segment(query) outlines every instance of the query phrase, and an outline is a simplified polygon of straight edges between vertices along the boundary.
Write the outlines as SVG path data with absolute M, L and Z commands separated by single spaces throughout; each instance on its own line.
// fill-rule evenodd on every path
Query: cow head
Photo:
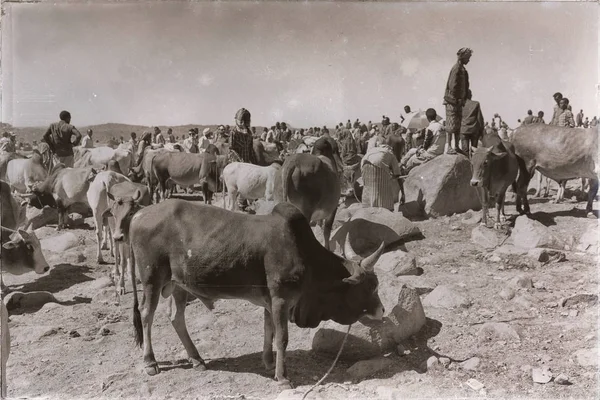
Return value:
M 488 148 L 482 147 L 477 148 L 473 154 L 471 161 L 472 165 L 472 177 L 470 182 L 471 186 L 488 187 L 490 182 L 490 176 L 493 166 L 492 166 L 494 162 L 507 156 L 507 152 L 497 146 L 492 146 Z
M 18 230 L 10 235 L 9 240 L 2 244 L 3 249 L 2 254 L 2 265 L 4 270 L 15 275 L 19 275 L 33 271 L 39 274 L 43 274 L 49 270 L 49 266 L 42 252 L 41 245 L 35 233 L 31 230 L 26 231 L 22 230 Z M 2 235 L 10 233 L 4 228 L 2 228 Z
M 141 165 L 137 165 L 139 166 L 132 167 L 127 175 L 128 178 L 132 181 L 137 183 L 141 182 L 144 177 L 144 172 Z
M 107 190 L 106 192 L 108 197 L 111 202 L 110 208 L 103 214 L 103 219 L 112 216 L 115 220 L 115 230 L 113 233 L 113 239 L 118 242 L 126 240 L 129 232 L 129 225 L 134 214 L 143 207 L 139 203 L 142 197 L 141 191 L 138 188 L 132 197 L 115 197 Z
M 204 153 L 200 172 L 199 174 L 202 186 L 207 185 L 208 190 L 214 193 L 219 191 L 222 184 L 219 179 L 227 162 L 227 156 L 216 155 L 212 154 Z

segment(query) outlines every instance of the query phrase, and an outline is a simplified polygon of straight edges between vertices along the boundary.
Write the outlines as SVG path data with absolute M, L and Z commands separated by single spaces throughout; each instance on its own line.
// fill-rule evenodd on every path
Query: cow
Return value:
M 137 345 L 143 346 L 145 370 L 148 375 L 154 375 L 160 372 L 151 344 L 151 328 L 159 297 L 171 298 L 171 322 L 194 366 L 200 370 L 205 370 L 206 366 L 189 336 L 185 323 L 185 310 L 188 293 L 199 299 L 211 310 L 216 299 L 242 299 L 264 308 L 264 333 L 263 361 L 267 370 L 275 370 L 275 379 L 283 385 L 289 385 L 285 364 L 285 353 L 288 341 L 288 320 L 303 328 L 318 326 L 321 321 L 332 320 L 341 324 L 351 324 L 363 317 L 382 319 L 384 309 L 378 294 L 378 280 L 373 268 L 383 251 L 383 244 L 371 255 L 363 259 L 344 259 L 327 250 L 319 244 L 303 214 L 293 204 L 277 204 L 270 215 L 249 215 L 175 199 L 170 199 L 139 211 L 130 219 L 129 236 L 134 264 L 138 267 L 143 294 L 141 305 L 138 301 L 135 272 L 136 268 L 132 268 L 133 296 L 133 320 Z M 277 352 L 276 363 L 273 358 L 273 338 Z
M 53 169 L 43 183 L 33 186 L 31 193 L 27 193 L 23 196 L 28 198 L 28 204 L 36 208 L 41 209 L 46 205 L 58 209 L 58 222 L 56 230 L 61 230 L 66 227 L 67 217 L 67 208 L 71 205 L 77 203 L 83 203 L 89 206 L 87 196 L 88 189 L 90 184 L 94 179 L 97 173 L 95 169 L 91 167 L 79 168 L 68 168 L 63 164 L 59 163 Z
M 329 239 L 339 200 L 341 196 L 340 180 L 332 147 L 328 141 L 322 141 L 312 149 L 320 155 L 310 154 L 292 154 L 284 161 L 280 174 L 277 174 L 275 185 L 276 189 L 275 202 L 289 202 L 298 208 L 309 221 L 314 222 L 324 220 L 323 229 L 325 247 L 329 250 Z
M 32 230 L 27 231 L 18 229 L 20 212 L 16 210 L 20 207 L 12 196 L 7 183 L 0 181 L 0 209 L 2 226 L 0 228 L 0 240 L 2 247 L 0 258 L 3 273 L 7 272 L 15 275 L 19 275 L 33 271 L 39 274 L 47 273 L 49 266 L 42 252 L 39 240 Z M 0 385 L 0 394 L 2 398 L 7 398 L 7 387 L 6 366 L 10 351 L 10 334 L 8 326 L 8 312 L 2 298 L 0 304 Z
M 258 166 L 268 166 L 275 162 L 281 161 L 281 152 L 283 151 L 283 147 L 279 144 L 274 143 L 262 142 L 259 138 L 253 139 L 253 150 L 255 154 Z
M 106 146 L 100 147 L 83 149 L 79 149 L 75 158 L 74 167 L 79 168 L 90 166 L 97 168 L 106 167 L 109 161 L 113 160 L 117 162 L 122 172 L 126 174 L 128 173 L 131 165 L 132 153 L 130 150 L 122 148 L 113 149 L 113 148 Z
M 156 155 L 169 152 L 169 150 L 163 149 L 159 149 L 153 150 L 150 146 L 146 146 L 141 154 L 139 154 L 137 159 L 127 176 L 134 182 L 141 182 L 144 178 L 152 199 L 158 186 L 158 181 L 152 169 L 152 165 L 154 158 Z M 158 203 L 158 192 L 156 200 Z
M 113 271 L 113 277 L 117 291 L 117 296 L 125 294 L 125 271 L 132 268 L 129 243 L 128 238 L 128 229 L 131 218 L 137 210 L 151 204 L 151 198 L 146 186 L 128 181 L 125 181 L 111 185 L 110 189 L 106 189 L 106 194 L 109 200 L 109 208 L 103 212 L 103 217 L 104 223 L 108 225 L 112 233 L 113 243 L 115 250 L 115 261 Z
M 26 221 L 26 209 L 21 202 L 18 202 L 11 194 L 11 189 L 8 183 L 0 180 L 0 221 L 3 226 L 14 230 L 24 225 Z
M 263 197 L 268 201 L 272 201 L 274 195 L 275 175 L 280 172 L 281 164 L 275 163 L 266 167 L 246 163 L 234 162 L 226 166 L 223 170 L 223 180 L 229 194 L 230 210 L 237 211 L 237 197 L 239 195 L 248 200 L 255 200 Z
M 9 183 L 14 190 L 20 193 L 25 193 L 31 190 L 32 184 L 43 182 L 46 178 L 48 174 L 46 168 L 44 167 L 42 155 L 36 150 L 34 150 L 30 158 L 17 158 L 11 160 L 7 163 L 5 181 Z
M 482 224 L 487 226 L 488 216 L 488 207 L 490 197 L 495 199 L 497 212 L 494 228 L 499 230 L 502 226 L 502 223 L 506 221 L 504 210 L 504 201 L 507 188 L 512 185 L 516 194 L 516 182 L 519 170 L 519 163 L 514 152 L 514 148 L 512 144 L 501 140 L 497 133 L 493 132 L 487 132 L 481 139 L 482 145 L 477 148 L 473 154 L 471 159 L 472 169 L 473 170 L 470 184 L 476 187 L 482 206 Z
M 589 178 L 590 185 L 586 210 L 588 217 L 595 217 L 592 208 L 593 203 L 598 191 L 598 128 L 571 128 L 542 124 L 531 124 L 518 127 L 513 133 L 511 139 L 516 154 L 522 161 L 522 167 L 527 173 L 520 174 L 517 185 L 517 209 L 521 214 L 530 212 L 527 196 L 527 189 L 530 181 L 536 169 L 546 176 L 558 182 L 578 178 Z

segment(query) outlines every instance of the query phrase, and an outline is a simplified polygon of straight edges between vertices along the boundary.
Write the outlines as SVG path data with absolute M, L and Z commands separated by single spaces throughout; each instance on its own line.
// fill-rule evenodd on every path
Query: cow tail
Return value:
M 288 185 L 289 185 L 292 178 L 292 174 L 294 170 L 293 166 L 289 164 L 288 168 L 284 168 L 281 172 L 282 176 L 282 187 L 283 193 L 282 198 L 283 202 L 289 202 L 288 189 Z
M 135 273 L 136 269 L 136 265 L 134 253 L 134 247 L 130 237 L 130 246 L 131 272 L 130 270 L 132 284 L 134 304 L 133 305 L 133 321 L 134 327 L 135 343 L 141 348 L 143 344 L 143 334 L 141 316 L 139 309 L 139 305 L 136 282 L 136 277 Z

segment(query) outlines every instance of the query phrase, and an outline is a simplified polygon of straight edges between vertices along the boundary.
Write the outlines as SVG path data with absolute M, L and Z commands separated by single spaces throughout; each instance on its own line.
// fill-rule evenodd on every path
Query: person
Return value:
M 165 139 L 161 132 L 161 131 L 158 127 L 154 127 L 154 132 L 153 143 L 164 146 L 165 142 Z
M 460 141 L 461 149 L 470 159 L 470 147 L 477 147 L 477 145 L 479 138 L 483 137 L 484 131 L 484 121 L 483 116 L 479 102 L 472 100 L 472 93 L 469 88 L 467 95 L 467 99 L 463 108 L 462 116 Z
M 73 146 L 78 146 L 82 138 L 81 134 L 71 123 L 71 114 L 67 111 L 61 111 L 59 115 L 60 121 L 50 125 L 43 137 L 43 139 L 48 145 L 55 158 L 56 163 L 62 163 L 67 167 L 73 167 L 74 163 L 74 157 Z M 74 136 L 74 141 L 71 140 Z
M 405 105 L 403 109 L 404 109 L 404 114 L 402 114 L 400 115 L 401 121 L 401 123 L 403 123 L 407 117 L 411 114 L 411 108 L 409 105 Z
M 262 132 L 260 136 L 260 140 L 264 142 L 266 141 L 268 132 L 268 128 L 264 126 Z
M 198 135 L 195 129 L 196 128 L 191 128 L 188 132 L 188 137 L 184 140 L 182 145 L 185 151 L 189 153 L 199 153 L 198 139 Z
M 583 127 L 586 128 L 590 127 L 589 126 L 589 121 L 588 117 L 586 117 L 583 123 Z
M 151 149 L 152 143 L 152 136 L 151 132 L 148 131 L 144 131 L 142 135 L 141 139 L 137 144 L 137 149 L 135 155 L 136 160 L 134 164 L 135 166 L 139 166 L 142 161 L 146 147 L 150 147 Z
M 544 113 L 543 111 L 539 111 L 537 117 L 534 117 L 534 119 L 532 123 L 540 123 L 545 124 L 544 118 Z
M 399 191 L 402 190 L 402 186 L 398 181 L 401 175 L 401 170 L 390 146 L 380 142 L 377 146 L 368 149 L 361 161 L 361 172 L 364 184 L 362 195 L 362 205 L 369 207 L 380 207 L 392 211 L 394 210 L 394 203 Z M 399 203 L 404 204 L 404 192 Z
M 375 129 L 372 129 L 370 133 L 369 132 L 370 136 L 367 142 L 365 154 L 369 151 L 369 149 L 377 147 L 379 144 L 383 142 L 382 138 L 378 135 Z
M 497 113 L 495 113 L 493 118 L 492 121 L 492 129 L 493 129 L 497 132 L 501 127 L 503 122 L 502 117 Z
M 1 139 L 0 140 L 0 153 L 14 153 L 16 150 L 14 146 L 13 142 L 11 139 L 11 133 L 7 132 L 4 132 Z
M 136 149 L 137 145 L 137 136 L 135 132 L 131 132 L 130 134 L 130 138 L 129 143 L 132 151 L 134 151 Z
M 460 48 L 457 53 L 457 62 L 452 68 L 449 75 L 445 92 L 443 104 L 446 106 L 446 127 L 448 146 L 448 154 L 455 154 L 458 152 L 463 153 L 459 147 L 459 141 L 462 118 L 462 110 L 466 102 L 469 88 L 469 80 L 468 73 L 465 67 L 469 62 L 473 52 L 470 48 Z M 451 149 L 451 142 L 453 136 L 455 148 Z
M 553 112 L 553 116 L 551 120 L 550 125 L 558 125 L 558 118 L 562 111 L 560 107 L 560 102 L 563 97 L 563 95 L 559 92 L 558 92 L 553 95 L 553 99 L 554 99 L 556 104 L 554 106 Z
M 340 134 L 339 141 L 339 145 L 340 157 L 344 165 L 353 165 L 357 163 L 360 159 L 358 155 L 358 147 L 356 142 L 350 130 L 344 129 Z
M 86 136 L 84 136 L 81 142 L 81 147 L 84 148 L 93 148 L 94 146 L 92 136 L 93 136 L 93 132 L 92 129 L 88 129 L 86 133 Z
M 417 166 L 425 163 L 444 153 L 444 149 L 447 136 L 443 126 L 436 120 L 437 114 L 435 110 L 429 107 L 426 112 L 426 116 L 429 123 L 428 127 L 426 128 L 425 139 L 423 145 L 408 151 L 401 161 L 405 173 Z
M 198 147 L 200 151 L 200 152 L 204 152 L 211 143 L 212 133 L 209 127 L 208 127 L 203 130 L 203 134 L 199 141 L 198 142 Z
M 372 122 L 370 119 L 366 125 L 366 130 L 369 131 L 371 130 L 372 126 Z
M 523 125 L 527 125 L 532 124 L 534 119 L 532 110 L 528 110 L 527 112 L 527 116 L 523 119 L 522 124 Z
M 176 140 L 173 134 L 172 128 L 169 128 L 167 132 L 167 138 L 169 143 L 176 143 Z
M 350 119 L 348 119 L 346 125 L 346 129 L 350 129 L 352 128 L 352 124 Z
M 230 148 L 241 158 L 242 162 L 254 164 L 258 164 L 256 158 L 253 148 L 253 140 L 250 129 L 251 123 L 251 114 L 246 108 L 241 108 L 236 112 L 235 119 L 235 124 L 236 124 L 231 133 L 230 140 Z M 245 210 L 248 204 L 246 199 L 242 199 L 240 195 L 238 199 L 238 204 L 242 210 Z
M 281 142 L 287 145 L 291 139 L 292 135 L 292 133 L 290 129 L 285 122 L 281 122 L 281 131 L 282 129 L 280 140 L 281 138 Z
M 590 127 L 596 127 L 598 123 L 598 120 L 596 116 L 594 116 L 590 122 Z
M 570 127 L 572 128 L 576 126 L 573 116 L 572 112 L 568 109 L 569 103 L 568 97 L 562 97 L 559 103 L 560 108 L 562 111 L 558 117 L 558 126 L 565 127 Z
M 579 127 L 583 126 L 583 116 L 584 118 L 583 110 L 579 110 L 581 111 L 576 115 L 576 126 Z

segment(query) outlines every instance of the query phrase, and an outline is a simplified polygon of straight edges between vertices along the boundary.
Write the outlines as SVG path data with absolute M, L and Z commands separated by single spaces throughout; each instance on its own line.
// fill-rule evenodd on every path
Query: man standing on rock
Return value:
M 469 88 L 469 80 L 468 73 L 464 66 L 469 63 L 471 57 L 473 52 L 470 48 L 461 48 L 457 53 L 457 62 L 452 68 L 449 75 L 445 92 L 443 104 L 446 106 L 446 127 L 448 147 L 448 154 L 463 153 L 459 146 L 459 142 L 462 119 L 462 111 L 467 99 L 467 95 Z M 455 149 L 451 149 L 451 142 L 453 136 Z
M 78 146 L 82 138 L 81 134 L 74 126 L 70 124 L 71 120 L 71 114 L 67 111 L 61 111 L 60 116 L 59 114 L 60 121 L 56 123 L 52 123 L 47 130 L 43 137 L 43 141 L 47 143 L 53 155 L 54 154 L 56 163 L 62 163 L 67 167 L 73 167 L 74 163 L 74 157 L 73 146 Z M 71 140 L 74 135 L 76 141 L 72 142 Z

